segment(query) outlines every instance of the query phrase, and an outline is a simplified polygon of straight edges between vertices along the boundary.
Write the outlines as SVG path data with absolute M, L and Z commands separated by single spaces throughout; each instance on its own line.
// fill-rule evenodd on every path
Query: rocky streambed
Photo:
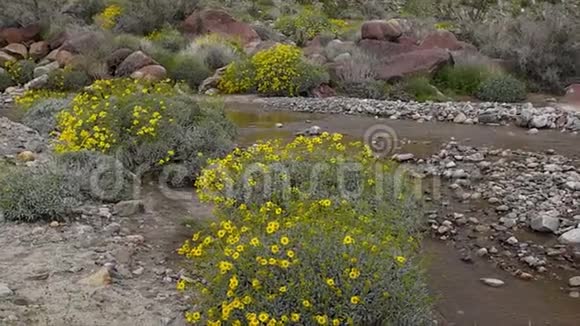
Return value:
M 268 108 L 289 110 L 297 112 L 321 113 L 360 114 L 369 115 L 397 120 L 414 120 L 418 122 L 436 121 L 441 122 L 451 122 L 459 124 L 478 124 L 505 125 L 512 124 L 522 127 L 532 129 L 531 133 L 535 133 L 540 129 L 555 129 L 573 132 L 580 131 L 580 112 L 557 106 L 535 107 L 530 103 L 490 103 L 454 102 L 431 102 L 421 103 L 417 102 L 385 101 L 337 97 L 321 99 L 311 98 L 297 98 L 266 98 L 258 101 Z

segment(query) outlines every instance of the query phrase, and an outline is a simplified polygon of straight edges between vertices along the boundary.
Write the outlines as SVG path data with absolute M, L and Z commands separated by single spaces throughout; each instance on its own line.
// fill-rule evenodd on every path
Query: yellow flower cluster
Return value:
M 55 149 L 58 152 L 78 151 L 83 149 L 107 152 L 117 143 L 119 138 L 125 134 L 137 136 L 142 138 L 155 137 L 158 126 L 163 118 L 163 112 L 167 109 L 163 100 L 154 100 L 154 95 L 162 95 L 173 94 L 174 90 L 168 82 L 155 83 L 126 79 L 116 79 L 114 80 L 98 80 L 86 91 L 75 96 L 69 108 L 61 112 L 57 118 L 60 132 Z M 128 105 L 122 101 L 136 94 L 146 96 L 151 95 L 151 99 L 143 104 Z M 131 114 L 130 124 L 120 117 L 126 114 Z M 126 113 L 125 110 L 132 110 Z
M 20 108 L 27 109 L 31 107 L 39 101 L 52 98 L 65 98 L 67 95 L 67 93 L 62 92 L 43 89 L 39 89 L 35 90 L 29 90 L 25 91 L 22 95 L 16 97 L 15 102 Z
M 110 30 L 116 25 L 118 17 L 122 14 L 123 8 L 116 4 L 111 4 L 104 9 L 98 16 L 97 14 L 96 20 L 100 27 L 106 30 Z
M 332 159 L 336 162 L 359 162 L 362 166 L 362 177 L 367 178 L 374 176 L 376 164 L 380 169 L 389 170 L 389 166 L 377 161 L 368 147 L 358 142 L 343 144 L 343 135 L 324 133 L 319 137 L 299 137 L 286 145 L 278 141 L 263 142 L 244 150 L 238 149 L 223 158 L 210 161 L 211 167 L 203 171 L 196 183 L 199 196 L 203 201 L 213 203 L 218 221 L 195 233 L 177 252 L 192 261 L 192 268 L 203 277 L 201 281 L 185 285 L 179 282 L 177 287 L 186 291 L 190 289 L 202 295 L 196 308 L 186 313 L 187 322 L 208 325 L 353 325 L 374 324 L 388 308 L 390 299 L 396 295 L 396 281 L 413 283 L 414 277 L 406 258 L 413 253 L 414 241 L 409 240 L 407 233 L 385 224 L 385 215 L 396 210 L 376 210 L 366 201 L 340 199 L 333 193 L 320 196 L 309 191 L 311 184 L 301 175 L 296 179 L 292 171 L 303 171 L 303 166 L 294 170 L 289 165 L 303 163 L 309 166 Z M 265 179 L 257 176 L 248 177 L 247 168 L 256 169 L 263 173 L 273 173 L 293 185 L 290 193 L 283 196 L 283 191 L 259 192 L 255 197 L 234 191 L 260 188 Z M 339 168 L 336 163 L 329 163 L 325 181 L 328 188 L 333 188 L 331 174 Z M 278 173 L 274 168 L 287 165 L 288 173 Z M 367 186 L 364 191 L 368 195 L 371 187 Z

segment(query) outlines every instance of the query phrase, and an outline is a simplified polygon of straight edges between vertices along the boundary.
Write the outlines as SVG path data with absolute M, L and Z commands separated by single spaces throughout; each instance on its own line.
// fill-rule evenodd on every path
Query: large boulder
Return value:
M 54 50 L 60 48 L 71 36 L 68 32 L 64 31 L 57 34 L 46 40 L 49 46 L 50 50 Z
M 12 43 L 3 48 L 3 51 L 15 57 L 20 59 L 24 59 L 28 58 L 28 50 L 26 46 L 22 44 L 18 43 Z
M 134 51 L 128 48 L 121 48 L 112 52 L 106 59 L 106 61 L 107 67 L 110 73 L 113 74 L 122 62 L 130 55 L 134 52 Z
M 90 52 L 97 49 L 102 42 L 105 42 L 104 36 L 102 34 L 94 32 L 82 32 L 75 35 L 69 36 L 59 49 L 64 50 L 73 53 L 83 53 Z
M 47 42 L 43 41 L 39 41 L 39 42 L 32 43 L 29 50 L 29 54 L 31 58 L 37 60 L 45 57 L 49 52 L 49 45 Z
M 576 83 L 578 84 L 572 84 L 566 88 L 566 93 L 563 99 L 564 102 L 577 104 L 576 103 L 580 104 L 580 83 Z
M 231 37 L 237 38 L 245 44 L 253 42 L 260 41 L 260 37 L 252 27 L 248 24 L 238 21 L 225 11 L 217 9 L 204 9 L 193 12 L 182 24 L 182 28 L 185 33 L 192 35 L 200 35 L 212 33 L 216 33 Z
M 121 77 L 130 75 L 140 69 L 146 66 L 158 64 L 153 59 L 141 51 L 135 51 L 126 58 L 119 66 L 116 70 L 115 75 Z
M 14 61 L 18 60 L 15 57 L 3 51 L 0 51 L 0 66 L 4 66 L 6 62 Z
M 7 28 L 0 30 L 0 44 L 5 43 L 22 43 L 26 44 L 36 40 L 39 40 L 41 29 L 40 25 L 36 24 L 31 24 L 21 28 Z
M 453 51 L 465 50 L 474 51 L 478 50 L 472 45 L 465 42 L 459 41 L 453 33 L 448 31 L 443 30 L 439 30 L 428 34 L 423 40 L 420 45 L 420 49 L 433 49 L 437 48 L 441 49 L 445 49 Z
M 138 70 L 131 74 L 131 78 L 144 80 L 149 81 L 161 81 L 167 77 L 167 71 L 163 66 L 159 65 L 150 65 L 142 68 Z
M 398 39 L 402 34 L 401 28 L 398 23 L 394 20 L 387 21 L 379 20 L 370 21 L 364 22 L 361 28 L 361 35 L 362 39 L 394 41 Z
M 431 49 L 427 50 L 419 50 L 402 54 L 383 60 L 376 69 L 377 77 L 375 78 L 382 80 L 394 80 L 402 78 L 406 76 L 418 74 L 432 74 L 444 66 L 452 63 L 452 57 L 448 51 L 441 49 Z
M 379 59 L 386 59 L 406 53 L 411 52 L 418 50 L 418 46 L 408 43 L 404 44 L 386 41 L 383 41 L 366 39 L 360 41 L 358 45 L 362 49 L 366 52 L 374 56 Z
M 74 55 L 70 52 L 65 50 L 60 50 L 56 53 L 55 60 L 59 63 L 60 67 L 64 67 L 70 65 L 74 59 Z

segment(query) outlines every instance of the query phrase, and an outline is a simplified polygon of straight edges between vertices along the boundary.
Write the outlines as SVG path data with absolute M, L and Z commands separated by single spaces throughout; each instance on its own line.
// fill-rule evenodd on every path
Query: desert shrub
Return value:
M 303 44 L 307 41 L 312 39 L 324 31 L 335 35 L 338 34 L 345 25 L 345 22 L 341 20 L 331 20 L 321 11 L 313 7 L 305 7 L 296 15 L 287 15 L 279 17 L 275 22 L 274 27 L 299 45 Z
M 68 182 L 74 184 L 77 195 L 86 200 L 98 202 L 116 202 L 131 199 L 133 195 L 134 186 L 136 181 L 134 175 L 125 168 L 121 162 L 114 157 L 93 151 L 80 151 L 74 152 L 64 153 L 56 157 L 56 166 L 66 177 Z
M 196 183 L 200 198 L 215 205 L 218 221 L 196 233 L 178 251 L 191 261 L 195 278 L 179 281 L 178 289 L 200 294 L 197 306 L 186 314 L 186 320 L 206 324 L 224 323 L 241 324 L 364 325 L 424 325 L 430 318 L 430 304 L 417 257 L 417 229 L 420 224 L 417 203 L 404 182 L 399 187 L 395 186 L 392 166 L 375 160 L 371 151 L 360 143 L 342 144 L 342 135 L 325 133 L 320 137 L 310 138 L 300 137 L 285 146 L 278 142 L 260 143 L 246 150 L 237 150 L 224 158 L 212 162 L 211 168 L 205 170 Z M 345 164 L 358 167 L 355 173 L 340 173 Z M 377 196 L 378 187 L 384 192 Z M 377 178 L 380 172 L 385 178 Z
M 198 0 L 178 0 L 174 1 L 158 0 L 125 0 L 121 1 L 122 13 L 118 18 L 115 27 L 116 31 L 141 35 L 147 35 L 154 31 L 162 28 L 167 24 L 172 25 L 182 21 L 185 17 L 193 11 L 197 5 Z
M 147 36 L 146 38 L 156 44 L 157 44 L 163 48 L 173 52 L 176 52 L 186 47 L 188 43 L 188 39 L 184 35 L 174 28 L 168 27 L 167 26 L 159 30 L 154 31 Z
M 90 85 L 92 78 L 88 75 L 86 71 L 68 67 L 64 69 L 58 69 L 51 72 L 48 76 L 49 77 L 48 82 L 46 88 L 49 89 L 58 91 L 69 92 L 79 91 L 84 87 Z
M 128 48 L 135 51 L 141 50 L 144 42 L 145 44 L 144 39 L 138 36 L 130 34 L 125 33 L 121 33 L 114 36 L 112 43 L 113 43 L 113 49 Z
M 64 92 L 51 90 L 47 89 L 38 89 L 36 90 L 29 90 L 25 91 L 22 95 L 16 97 L 15 102 L 18 106 L 20 108 L 25 111 L 37 103 L 44 100 L 49 99 L 60 99 L 64 98 L 68 96 L 68 94 Z
M 300 49 L 294 46 L 288 45 L 278 45 L 272 48 L 258 52 L 251 60 L 256 70 L 256 79 L 257 91 L 262 94 L 278 96 L 297 96 L 301 87 L 300 80 L 307 80 L 306 75 L 311 73 L 311 65 L 305 63 Z
M 338 93 L 344 96 L 356 98 L 367 98 L 371 99 L 384 100 L 389 98 L 390 91 L 390 87 L 388 83 L 384 81 L 366 80 L 368 81 L 347 81 L 341 82 L 336 84 L 336 89 Z
M 41 1 L 35 0 L 20 0 L 18 1 L 4 1 L 0 2 L 0 27 L 5 27 L 32 24 L 33 23 L 40 23 L 44 24 L 49 23 L 63 14 L 62 11 L 69 1 L 65 0 L 45 0 Z
M 10 76 L 12 78 L 13 82 L 19 85 L 23 85 L 33 79 L 35 64 L 32 60 L 21 60 L 19 61 L 9 61 L 5 63 L 5 68 L 7 72 Z
M 234 62 L 227 66 L 218 84 L 218 89 L 222 92 L 228 94 L 241 94 L 255 91 L 255 75 L 256 73 L 255 68 L 249 59 L 245 59 Z
M 13 167 L 10 172 L 0 176 L 0 211 L 8 221 L 14 221 L 33 222 L 39 220 L 56 220 L 64 217 L 74 207 L 80 203 L 80 198 L 76 193 L 73 184 L 67 181 L 66 176 L 53 169 L 44 168 L 30 169 Z
M 442 90 L 449 91 L 458 95 L 474 95 L 477 91 L 481 83 L 491 76 L 491 73 L 488 68 L 484 66 L 466 65 L 456 65 L 454 66 L 447 66 L 442 69 L 434 76 L 433 81 L 435 86 Z
M 195 175 L 206 158 L 221 154 L 231 146 L 235 131 L 231 123 L 225 117 L 223 109 L 203 103 L 198 103 L 189 96 L 179 96 L 170 83 L 154 83 L 124 79 L 97 81 L 86 91 L 75 96 L 70 106 L 59 114 L 57 118 L 60 134 L 54 150 L 61 153 L 88 150 L 113 154 L 128 168 L 132 170 L 143 167 L 154 170 L 169 163 L 182 163 L 187 169 L 187 176 Z
M 525 84 L 514 77 L 509 75 L 497 75 L 488 79 L 481 84 L 477 92 L 477 98 L 484 101 L 501 102 L 516 102 L 523 101 L 526 97 L 526 89 Z
M 339 82 L 363 82 L 375 79 L 376 73 L 376 68 L 378 64 L 378 60 L 373 56 L 357 49 L 352 49 L 350 59 L 340 64 L 336 69 L 334 79 Z
M 201 57 L 197 55 L 186 52 L 181 52 L 168 60 L 171 61 L 164 65 L 170 78 L 176 81 L 180 81 L 185 83 L 191 87 L 191 89 L 197 89 L 202 82 L 211 75 L 211 72 Z
M 3 69 L 0 69 L 0 92 L 2 92 L 7 88 L 15 85 L 14 81 L 13 81 L 11 76 Z
M 259 36 L 262 41 L 267 41 L 284 42 L 286 39 L 285 35 L 282 34 L 271 27 L 270 26 L 260 22 L 259 22 L 252 24 L 252 27 L 256 32 Z
M 201 37 L 199 37 L 193 41 L 187 51 L 202 58 L 203 62 L 212 70 L 215 70 L 228 65 L 228 64 L 237 60 L 243 56 L 243 49 L 241 45 L 238 41 L 215 34 L 211 34 Z
M 419 102 L 432 101 L 443 101 L 447 100 L 445 96 L 434 86 L 430 82 L 429 78 L 422 76 L 413 76 L 415 77 L 410 77 L 403 81 L 405 93 L 409 94 L 415 100 Z
M 258 52 L 249 60 L 239 61 L 228 66 L 217 87 L 223 92 L 230 94 L 247 92 L 255 89 L 258 93 L 269 96 L 295 96 L 304 93 L 328 80 L 328 76 L 322 68 L 306 62 L 300 49 L 296 46 L 280 44 L 269 49 Z
M 113 28 L 117 23 L 118 18 L 122 13 L 123 9 L 120 5 L 116 4 L 111 4 L 104 8 L 102 12 L 95 16 L 95 21 L 97 25 L 104 29 L 109 30 Z
M 67 107 L 70 102 L 70 98 L 50 98 L 38 101 L 27 110 L 23 118 L 22 122 L 27 126 L 38 131 L 41 135 L 46 136 L 50 135 L 50 133 L 56 129 L 57 124 L 56 117 L 59 112 Z
M 567 83 L 574 77 L 580 75 L 580 50 L 577 45 L 580 41 L 580 37 L 577 31 L 580 30 L 580 23 L 567 8 L 562 6 L 548 6 L 542 14 L 538 16 L 528 13 L 521 15 L 516 18 L 503 18 L 492 24 L 471 25 L 470 31 L 475 43 L 480 47 L 483 53 L 515 63 L 515 73 L 535 82 L 545 91 L 562 92 Z

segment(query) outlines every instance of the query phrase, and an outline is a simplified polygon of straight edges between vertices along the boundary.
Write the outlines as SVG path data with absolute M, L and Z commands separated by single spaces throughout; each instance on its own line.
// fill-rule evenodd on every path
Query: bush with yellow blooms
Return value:
M 417 238 L 420 216 L 417 203 L 406 182 L 398 182 L 394 176 L 394 166 L 374 158 L 370 149 L 359 142 L 345 143 L 342 135 L 325 133 L 315 138 L 299 137 L 287 144 L 276 141 L 260 143 L 244 150 L 237 149 L 222 159 L 213 160 L 197 180 L 199 198 L 215 205 L 216 222 L 197 232 L 178 251 L 189 260 L 194 278 L 180 280 L 177 286 L 179 290 L 196 292 L 194 307 L 186 313 L 186 320 L 194 324 L 216 325 L 426 325 L 430 318 L 431 305 L 417 257 Z
M 199 173 L 201 167 L 208 158 L 220 156 L 230 150 L 236 133 L 233 124 L 225 118 L 223 107 L 218 103 L 198 103 L 189 96 L 179 95 L 172 84 L 167 81 L 157 83 L 126 79 L 98 80 L 86 90 L 76 95 L 67 109 L 63 110 L 57 117 L 59 131 L 55 151 L 60 152 L 74 152 L 82 150 L 96 151 L 117 156 L 129 170 L 145 167 L 155 169 L 170 163 L 184 164 L 187 171 L 191 175 Z

